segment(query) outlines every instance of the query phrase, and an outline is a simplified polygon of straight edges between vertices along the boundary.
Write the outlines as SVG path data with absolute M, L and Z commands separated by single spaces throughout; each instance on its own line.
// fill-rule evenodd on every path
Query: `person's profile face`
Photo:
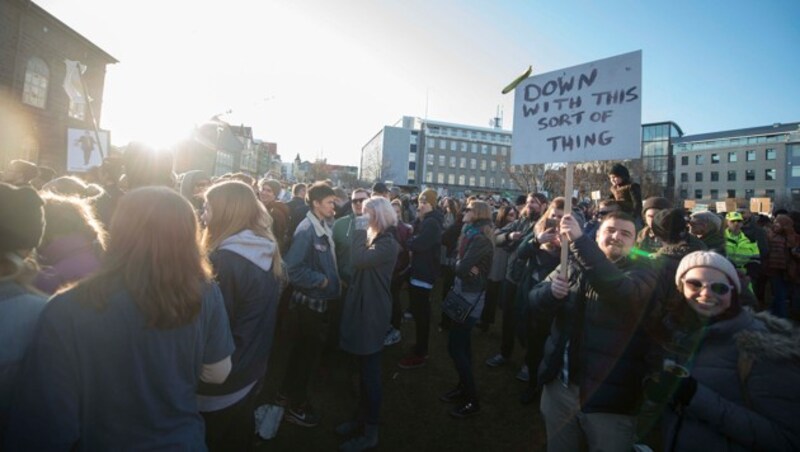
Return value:
M 314 201 L 313 203 L 318 216 L 326 219 L 330 219 L 334 217 L 335 213 L 335 203 L 336 197 L 332 195 L 324 198 L 320 201 Z

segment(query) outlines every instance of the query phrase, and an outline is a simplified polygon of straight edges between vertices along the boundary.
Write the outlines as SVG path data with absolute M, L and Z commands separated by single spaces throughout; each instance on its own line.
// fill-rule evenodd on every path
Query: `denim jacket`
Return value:
M 334 244 L 330 227 L 314 216 L 312 212 L 308 212 L 305 219 L 299 224 L 295 232 L 291 246 L 285 260 L 290 281 L 295 290 L 310 298 L 322 300 L 337 299 L 340 295 L 340 282 L 337 270 Z M 321 287 L 327 277 L 328 283 L 326 287 Z

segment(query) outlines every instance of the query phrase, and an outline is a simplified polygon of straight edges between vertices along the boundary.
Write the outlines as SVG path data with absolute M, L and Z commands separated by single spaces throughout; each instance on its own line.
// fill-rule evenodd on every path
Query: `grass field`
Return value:
M 440 291 L 437 286 L 433 293 L 433 310 L 430 346 L 430 359 L 425 367 L 405 371 L 396 366 L 413 342 L 414 321 L 402 323 L 403 341 L 384 349 L 382 359 L 383 401 L 381 412 L 379 451 L 413 451 L 472 450 L 525 451 L 542 449 L 545 443 L 545 432 L 537 402 L 527 406 L 520 405 L 518 397 L 527 384 L 514 379 L 523 361 L 523 349 L 515 348 L 511 363 L 499 368 L 489 368 L 483 362 L 499 350 L 500 338 L 500 324 L 496 323 L 485 333 L 477 329 L 473 331 L 474 370 L 483 412 L 471 418 L 460 420 L 451 418 L 448 413 L 452 406 L 439 401 L 439 396 L 457 384 L 457 375 L 447 352 L 447 331 L 437 332 L 437 325 L 440 317 L 439 300 Z M 336 352 L 315 376 L 311 390 L 311 401 L 322 416 L 322 423 L 314 428 L 305 428 L 286 423 L 281 425 L 276 439 L 258 442 L 257 451 L 291 451 L 336 450 L 342 441 L 334 431 L 336 425 L 349 419 L 355 408 L 356 398 L 349 357 Z M 278 340 L 273 351 L 272 363 L 262 396 L 264 402 L 271 400 L 283 375 L 286 352 Z

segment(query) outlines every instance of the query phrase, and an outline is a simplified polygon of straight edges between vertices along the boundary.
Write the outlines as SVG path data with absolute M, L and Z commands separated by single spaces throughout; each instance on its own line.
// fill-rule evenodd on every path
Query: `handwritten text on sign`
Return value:
M 573 162 L 604 160 L 620 160 L 641 157 L 640 133 L 641 129 L 641 51 L 634 52 L 528 78 L 516 87 L 511 164 Z

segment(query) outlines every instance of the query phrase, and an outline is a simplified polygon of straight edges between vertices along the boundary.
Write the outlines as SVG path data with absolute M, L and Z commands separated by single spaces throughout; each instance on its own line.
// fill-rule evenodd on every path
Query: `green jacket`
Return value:
M 749 263 L 758 263 L 760 260 L 760 255 L 759 248 L 756 242 L 752 241 L 742 232 L 734 237 L 727 228 L 725 233 L 727 258 L 738 268 L 742 268 Z
M 342 281 L 348 285 L 351 283 L 352 277 L 354 272 L 351 260 L 350 250 L 355 227 L 355 214 L 350 214 L 336 220 L 333 226 L 333 239 L 336 249 L 336 254 L 339 277 Z

